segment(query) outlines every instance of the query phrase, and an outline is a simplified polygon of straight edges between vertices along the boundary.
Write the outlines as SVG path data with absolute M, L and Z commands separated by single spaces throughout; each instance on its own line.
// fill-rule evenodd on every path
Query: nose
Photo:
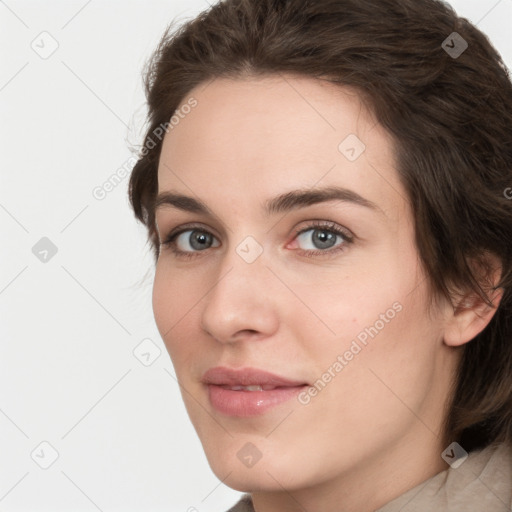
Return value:
M 201 315 L 202 328 L 216 340 L 223 343 L 232 343 L 247 339 L 261 339 L 271 336 L 278 328 L 278 290 L 274 289 L 276 279 L 267 266 L 268 262 L 263 252 L 254 262 L 247 262 L 234 248 L 230 248 L 217 268 L 214 283 L 202 302 L 203 308 Z

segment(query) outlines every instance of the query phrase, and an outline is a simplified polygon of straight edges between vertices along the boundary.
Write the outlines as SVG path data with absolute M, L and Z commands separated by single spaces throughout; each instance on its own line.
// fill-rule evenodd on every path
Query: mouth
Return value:
M 214 409 L 223 414 L 228 416 L 247 417 L 261 415 L 292 398 L 309 386 L 306 382 L 288 379 L 259 369 L 251 368 L 234 369 L 223 367 L 216 367 L 207 371 L 203 376 L 202 382 L 207 386 L 209 400 Z
M 294 387 L 292 386 L 276 386 L 264 384 L 265 385 L 250 385 L 246 386 L 238 385 L 233 386 L 225 385 L 221 385 L 222 388 L 234 391 L 270 391 L 276 389 L 283 389 L 289 387 Z

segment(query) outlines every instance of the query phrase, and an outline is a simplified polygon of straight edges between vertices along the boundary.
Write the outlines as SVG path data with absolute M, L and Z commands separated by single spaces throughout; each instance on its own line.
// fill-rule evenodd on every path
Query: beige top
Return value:
M 470 452 L 466 460 L 456 468 L 456 464 L 437 474 L 384 505 L 374 512 L 429 512 L 433 509 L 437 512 L 512 512 L 512 446 L 504 443 L 494 443 L 482 449 Z M 249 493 L 245 495 L 227 512 L 255 512 Z

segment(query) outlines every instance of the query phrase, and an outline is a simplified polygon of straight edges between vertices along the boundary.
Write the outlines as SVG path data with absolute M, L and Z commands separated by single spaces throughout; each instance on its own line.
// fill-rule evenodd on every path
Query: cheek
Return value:
M 174 364 L 187 355 L 183 352 L 191 349 L 194 345 L 194 340 L 190 339 L 193 327 L 192 322 L 198 320 L 194 316 L 194 305 L 197 306 L 200 296 L 193 286 L 187 285 L 183 278 L 179 276 L 177 272 L 171 272 L 165 268 L 163 262 L 158 262 L 156 269 L 152 293 L 152 305 L 155 321 L 161 337 Z M 179 342 L 187 338 L 187 343 Z
M 409 288 L 396 289 L 391 295 L 383 294 L 380 299 L 367 305 L 368 310 L 358 312 L 358 321 L 345 331 L 347 335 L 340 338 L 335 355 L 343 355 L 345 360 L 350 359 L 340 374 L 342 378 L 338 380 L 332 390 L 331 400 L 335 403 L 335 395 L 341 407 L 340 412 L 350 410 L 354 413 L 354 419 L 361 415 L 374 418 L 375 423 L 394 424 L 389 418 L 395 418 L 398 423 L 412 419 L 408 410 L 418 410 L 431 388 L 435 373 L 436 359 L 439 350 L 440 330 L 436 320 L 427 314 L 427 298 L 424 286 L 420 286 L 411 293 Z
M 312 279 L 309 283 L 297 284 L 293 289 L 309 310 L 300 304 L 294 304 L 294 308 L 289 308 L 290 320 L 288 325 L 300 325 L 300 329 L 309 332 L 308 339 L 314 339 L 314 348 L 318 355 L 318 347 L 325 347 L 327 353 L 349 350 L 352 341 L 356 340 L 364 347 L 369 345 L 371 340 L 390 330 L 402 314 L 404 298 L 413 287 L 413 278 L 405 280 L 400 275 L 394 275 L 391 267 L 370 269 L 368 264 L 362 273 L 359 269 L 350 271 L 340 269 L 341 276 L 336 276 L 334 272 L 329 276 Z
M 334 444 L 349 457 L 358 457 L 358 450 L 375 450 L 395 439 L 400 439 L 408 430 L 419 423 L 413 411 L 421 411 L 430 392 L 435 375 L 436 331 L 430 326 L 424 309 L 425 305 L 422 288 L 409 295 L 396 289 L 391 295 L 384 294 L 365 303 L 343 303 L 343 310 L 338 316 L 347 320 L 357 317 L 357 321 L 344 326 L 341 321 L 338 326 L 338 337 L 333 343 L 309 331 L 316 344 L 308 343 L 308 359 L 314 363 L 313 379 L 317 392 L 308 405 L 298 407 L 296 419 L 304 415 L 304 422 L 315 416 L 325 418 L 316 437 L 327 440 L 319 444 Z M 288 437 L 301 439 L 301 429 L 304 424 L 289 425 Z M 418 412 L 427 425 L 434 421 L 425 414 Z M 385 315 L 388 310 L 388 323 L 378 318 L 381 313 Z M 357 337 L 364 333 L 364 343 Z
M 165 341 L 167 332 L 172 328 L 173 322 L 173 317 L 176 311 L 176 305 L 175 301 L 176 293 L 171 291 L 171 287 L 159 260 L 156 267 L 155 276 L 153 284 L 152 297 L 152 305 L 154 317 L 162 339 Z
M 319 287 L 317 292 L 304 286 L 300 291 L 305 302 L 316 312 L 321 322 L 311 314 L 301 315 L 294 313 L 295 323 L 295 337 L 303 340 L 307 359 L 313 362 L 315 378 L 322 378 L 328 370 L 341 377 L 332 379 L 335 383 L 327 395 L 336 392 L 342 397 L 358 397 L 358 405 L 351 403 L 344 405 L 361 410 L 366 403 L 369 408 L 378 408 L 389 400 L 397 400 L 384 383 L 392 389 L 400 390 L 406 400 L 416 403 L 428 389 L 439 347 L 440 331 L 439 319 L 429 316 L 427 286 L 412 245 L 408 250 L 379 250 L 379 257 L 362 265 L 364 272 L 352 272 L 328 286 Z M 328 398 L 335 401 L 336 393 Z

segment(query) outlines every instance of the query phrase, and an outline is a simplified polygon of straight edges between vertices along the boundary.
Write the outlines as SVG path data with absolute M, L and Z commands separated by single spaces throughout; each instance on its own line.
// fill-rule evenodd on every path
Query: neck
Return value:
M 423 430 L 422 436 L 418 436 L 418 432 L 412 433 L 406 438 L 397 439 L 395 444 L 379 454 L 373 454 L 370 459 L 362 461 L 357 467 L 351 466 L 349 470 L 329 480 L 320 482 L 308 488 L 294 489 L 284 489 L 273 492 L 254 492 L 252 496 L 255 512 L 374 512 L 384 505 L 448 467 L 441 457 L 441 453 L 445 448 L 443 440 L 431 432 L 429 438 L 418 444 L 418 439 L 425 438 L 426 426 L 418 421 L 418 429 Z

